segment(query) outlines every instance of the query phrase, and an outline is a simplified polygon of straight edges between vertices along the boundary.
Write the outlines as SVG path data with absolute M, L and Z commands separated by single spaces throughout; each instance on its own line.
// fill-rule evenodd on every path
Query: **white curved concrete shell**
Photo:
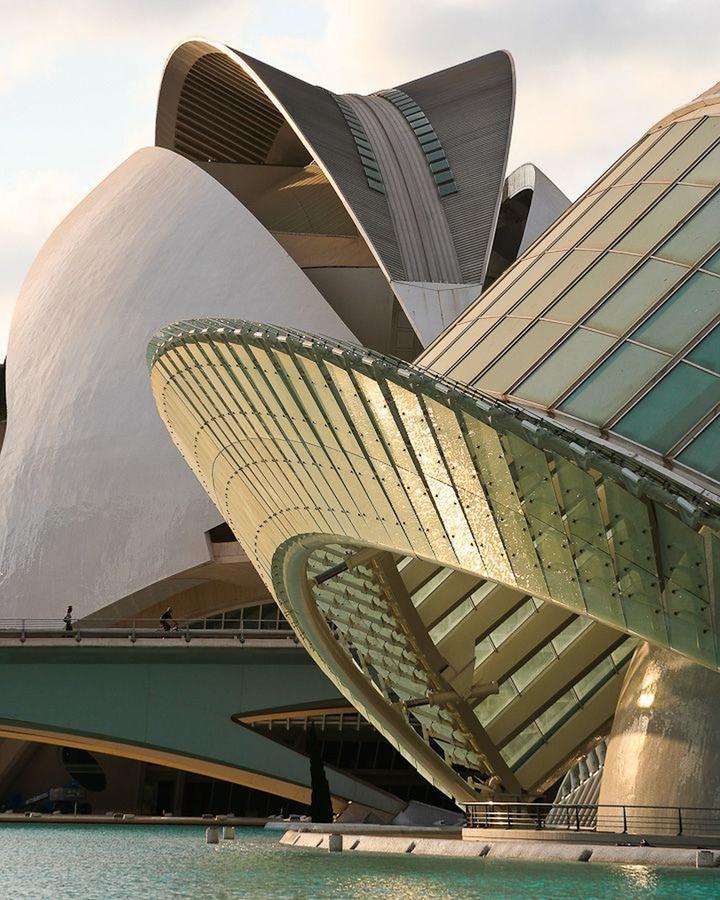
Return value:
M 0 460 L 0 617 L 59 617 L 70 602 L 81 617 L 128 598 L 115 612 L 135 612 L 132 595 L 212 558 L 206 532 L 222 520 L 173 447 L 157 417 L 145 375 L 144 355 L 148 340 L 165 322 L 189 315 L 240 314 L 298 326 L 352 340 L 350 331 L 278 243 L 229 192 L 192 162 L 167 149 L 154 148 L 138 151 L 107 178 L 60 224 L 38 255 L 17 302 L 10 335 L 7 367 L 8 428 Z

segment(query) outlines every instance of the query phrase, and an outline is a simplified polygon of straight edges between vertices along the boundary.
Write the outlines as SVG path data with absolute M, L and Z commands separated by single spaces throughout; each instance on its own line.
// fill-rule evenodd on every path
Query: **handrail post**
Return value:
M 25 630 L 26 621 L 24 618 L 22 619 L 21 634 L 20 639 L 21 643 L 24 643 L 26 639 L 26 635 Z
M 506 807 L 507 811 L 507 828 L 511 830 L 511 814 L 510 807 L 509 805 Z
M 536 804 L 537 824 L 537 829 L 541 831 L 541 822 L 540 809 L 539 805 Z
M 626 809 L 625 805 L 622 806 L 623 816 L 623 833 L 627 833 L 627 818 Z
M 579 810 L 577 804 L 575 806 L 575 811 L 576 831 L 580 832 L 579 831 L 580 829 Z
M 683 825 L 681 808 L 679 806 L 677 810 L 678 814 L 678 836 L 683 835 Z

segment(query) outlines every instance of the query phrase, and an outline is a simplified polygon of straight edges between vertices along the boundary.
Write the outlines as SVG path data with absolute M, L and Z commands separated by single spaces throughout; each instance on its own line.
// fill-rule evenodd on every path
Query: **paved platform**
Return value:
M 585 842 L 511 839 L 464 840 L 459 837 L 451 838 L 414 835 L 409 832 L 401 835 L 384 828 L 385 834 L 378 833 L 377 828 L 371 835 L 366 829 L 365 834 L 342 832 L 343 851 L 360 852 L 468 857 L 487 859 L 510 859 L 555 862 L 583 862 L 613 864 L 682 867 L 720 867 L 720 851 L 707 849 L 702 844 L 691 847 L 659 847 L 631 846 L 594 842 L 594 835 L 585 835 Z M 322 831 L 314 829 L 302 830 L 295 828 L 284 833 L 279 843 L 290 847 L 328 851 L 330 834 L 338 834 L 336 829 Z

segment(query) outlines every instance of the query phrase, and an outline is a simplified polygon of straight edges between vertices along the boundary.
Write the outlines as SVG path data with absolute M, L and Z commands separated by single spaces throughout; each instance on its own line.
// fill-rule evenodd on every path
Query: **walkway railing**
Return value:
M 483 802 L 465 804 L 468 828 L 485 829 L 528 829 L 552 831 L 602 832 L 622 834 L 695 835 L 720 835 L 720 808 L 593 804 L 570 804 Z
M 62 619 L 0 619 L 0 640 L 18 640 L 21 644 L 27 641 L 51 639 L 79 643 L 84 639 L 93 638 L 128 640 L 132 643 L 144 639 L 190 642 L 194 639 L 209 640 L 234 640 L 240 643 L 284 639 L 290 644 L 298 644 L 297 639 L 289 625 L 272 628 L 242 628 L 221 627 L 205 628 L 202 620 L 173 620 L 163 623 L 158 617 L 133 619 L 119 624 L 117 620 L 105 619 L 80 620 L 72 622 L 68 629 Z

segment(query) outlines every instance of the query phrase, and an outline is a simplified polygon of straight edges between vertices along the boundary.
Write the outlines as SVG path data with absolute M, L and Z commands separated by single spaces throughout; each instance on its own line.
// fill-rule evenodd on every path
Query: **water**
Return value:
M 203 828 L 171 826 L 5 825 L 0 825 L 0 897 L 10 900 L 45 897 L 49 900 L 117 900 L 131 898 L 199 898 L 217 900 L 224 898 L 392 898 L 396 900 L 458 900 L 487 896 L 497 898 L 625 898 L 644 897 L 707 898 L 720 897 L 720 872 L 711 870 L 667 869 L 638 866 L 604 866 L 587 863 L 558 864 L 347 853 L 338 854 L 279 846 L 277 832 L 237 828 L 237 841 L 205 846 Z

